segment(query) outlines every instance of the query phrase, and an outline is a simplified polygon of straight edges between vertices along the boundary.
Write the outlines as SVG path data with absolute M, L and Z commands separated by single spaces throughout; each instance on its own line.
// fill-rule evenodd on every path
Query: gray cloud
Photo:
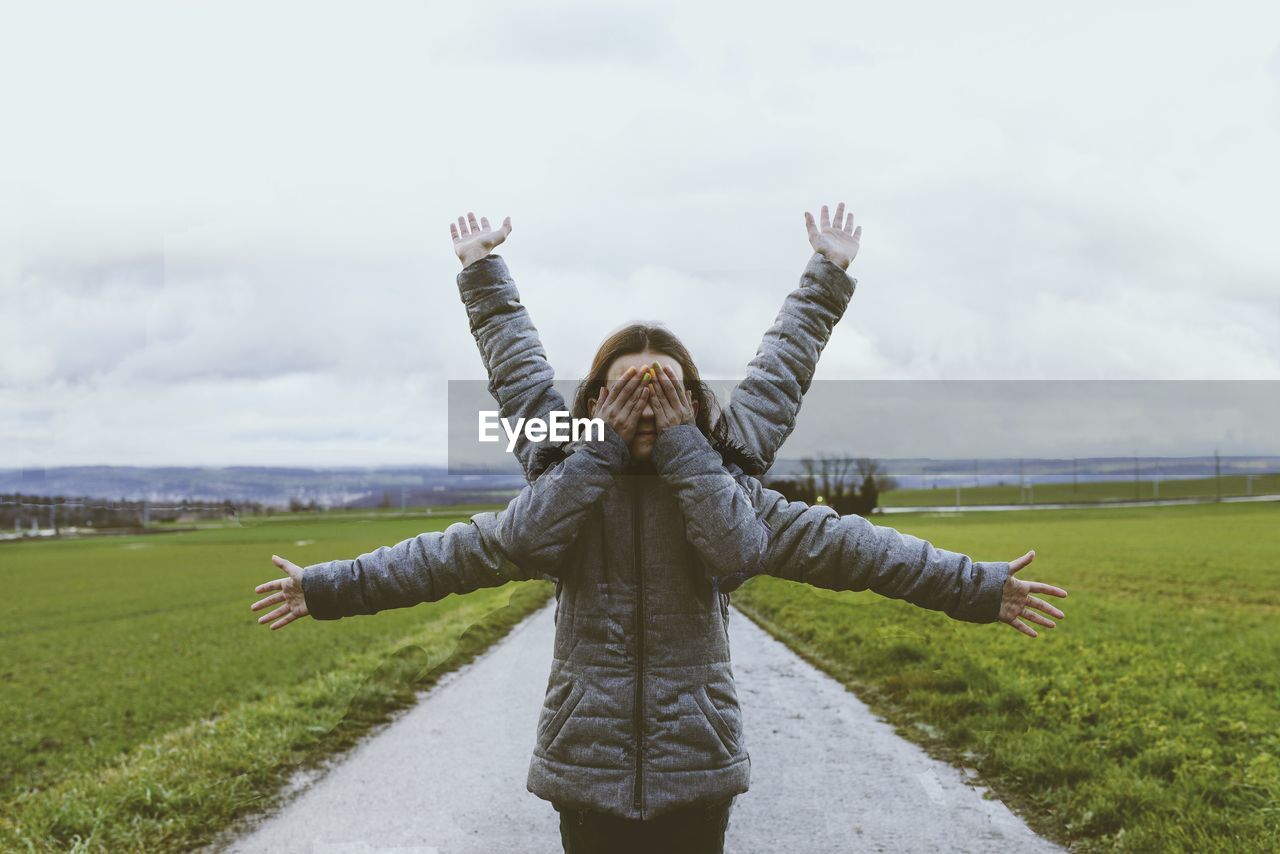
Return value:
M 0 159 L 0 453 L 15 465 L 158 462 L 315 463 L 443 462 L 446 380 L 484 377 L 456 290 L 446 225 L 462 211 L 512 216 L 517 229 L 503 250 L 561 377 L 576 378 L 607 331 L 636 318 L 659 318 L 685 339 L 708 378 L 737 378 L 810 255 L 801 212 L 845 198 L 865 226 L 857 296 L 823 356 L 818 378 L 1280 378 L 1280 245 L 1273 239 L 1280 115 L 1275 109 L 1275 9 L 1264 4 L 1207 32 L 1193 11 L 1162 9 L 1158 44 L 1141 14 L 1095 26 L 1101 4 L 1046 12 L 1014 3 L 917 12 L 834 3 L 782 16 L 750 16 L 727 6 L 556 6 L 529 12 L 522 4 L 291 10 L 232 2 L 202 8 L 197 19 L 166 17 L 170 39 L 159 45 L 143 25 L 168 12 L 147 3 L 86 12 L 81 39 L 43 8 L 25 8 L 0 54 L 0 84 L 15 128 Z M 44 62 L 49 45 L 68 38 L 62 65 Z M 144 57 L 143 43 L 163 54 L 163 75 Z M 226 63 L 223 45 L 237 45 L 237 63 Z
M 441 57 L 477 59 L 509 65 L 537 64 L 551 66 L 614 65 L 650 68 L 663 63 L 682 62 L 682 57 L 672 37 L 668 10 L 650 5 L 619 6 L 577 2 L 568 4 L 540 4 L 535 8 L 517 6 L 501 10 L 481 7 L 475 9 L 470 22 L 472 37 L 458 40 L 456 31 L 436 40 L 435 50 Z

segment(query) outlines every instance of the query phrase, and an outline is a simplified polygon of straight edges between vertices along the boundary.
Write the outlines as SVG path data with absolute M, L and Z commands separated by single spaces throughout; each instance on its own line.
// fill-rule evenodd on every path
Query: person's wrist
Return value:
M 665 473 L 674 459 L 684 456 L 694 445 L 707 441 L 695 423 L 679 423 L 671 425 L 666 429 L 661 431 L 655 440 L 652 453 L 652 458 L 660 473 Z
M 655 449 L 658 443 L 668 445 L 673 442 L 679 443 L 700 432 L 695 422 L 678 422 L 659 429 L 655 442 Z M 685 429 L 692 427 L 692 431 Z
M 458 256 L 464 268 L 479 260 L 491 254 L 489 250 L 479 250 L 472 252 L 468 252 Z
M 829 254 L 825 252 L 819 252 L 822 256 L 845 272 L 851 264 L 852 259 L 841 255 L 837 253 L 833 253 Z
M 627 440 L 609 421 L 605 419 L 602 434 L 602 440 L 598 442 L 591 442 L 590 444 L 601 446 L 599 450 L 607 456 L 611 456 L 614 463 L 620 468 L 625 468 L 630 461 L 630 451 Z

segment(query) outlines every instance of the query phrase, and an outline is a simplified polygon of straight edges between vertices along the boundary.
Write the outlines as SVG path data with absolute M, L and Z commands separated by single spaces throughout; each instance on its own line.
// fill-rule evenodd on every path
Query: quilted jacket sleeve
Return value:
M 941 611 L 956 620 L 979 623 L 996 622 L 1009 569 L 1009 562 L 978 562 L 963 554 L 940 549 L 925 540 L 872 523 L 858 515 L 841 516 L 829 507 L 793 502 L 751 478 L 751 491 L 771 532 L 763 573 L 829 590 L 872 591 L 886 597 L 905 600 L 925 609 Z M 722 580 L 720 590 L 728 592 L 750 577 L 744 572 Z
M 733 391 L 722 416 L 730 436 L 763 459 L 766 471 L 794 427 L 803 396 L 808 390 L 820 356 L 836 323 L 842 318 L 858 282 L 819 253 L 814 252 L 802 273 L 799 285 L 787 296 L 775 321 L 765 335 L 743 381 Z M 518 291 L 502 256 L 493 253 L 467 266 L 458 275 L 458 288 L 489 379 L 489 388 L 505 418 L 546 418 L 549 411 L 568 408 L 552 384 L 554 375 L 528 311 L 519 300 Z M 520 437 L 514 450 L 528 478 L 533 478 L 533 457 L 539 445 Z
M 652 459 L 659 474 L 672 489 L 680 506 L 685 522 L 687 539 L 698 553 L 709 575 L 720 576 L 741 572 L 756 574 L 762 570 L 769 539 L 769 529 L 761 519 L 750 493 L 724 465 L 721 456 L 711 445 L 704 434 L 694 424 L 682 424 L 665 429 L 655 442 Z
M 549 468 L 523 489 L 498 516 L 496 529 L 498 544 L 504 554 L 527 572 L 545 572 L 558 577 L 564 557 L 573 545 L 590 510 L 606 493 L 626 466 L 630 457 L 627 446 L 613 428 L 605 424 L 603 439 L 569 443 L 569 455 Z
M 302 583 L 305 601 L 312 617 L 319 620 L 331 620 L 439 600 L 452 593 L 463 594 L 480 588 L 500 586 L 510 581 L 534 578 L 507 559 L 496 543 L 497 513 L 479 513 L 469 521 L 455 523 L 444 530 L 423 533 L 392 546 L 384 546 L 352 559 L 334 560 L 307 566 L 303 570 Z
M 470 328 L 479 349 L 488 378 L 488 389 L 499 405 L 500 416 L 514 421 L 518 418 L 547 418 L 551 410 L 566 410 L 565 400 L 553 386 L 554 373 L 528 311 L 521 303 L 518 290 L 501 255 L 491 254 L 464 267 L 457 276 L 459 294 L 467 312 Z M 521 432 L 513 450 L 529 480 L 533 479 L 534 454 L 543 443 L 531 442 Z
M 797 288 L 788 295 L 772 326 L 766 333 L 743 381 L 734 388 L 722 417 L 731 437 L 758 455 L 764 462 L 763 474 L 773 463 L 778 450 L 794 428 L 804 395 L 809 389 L 818 361 L 835 325 L 842 317 L 854 293 L 858 281 L 816 251 L 806 265 Z

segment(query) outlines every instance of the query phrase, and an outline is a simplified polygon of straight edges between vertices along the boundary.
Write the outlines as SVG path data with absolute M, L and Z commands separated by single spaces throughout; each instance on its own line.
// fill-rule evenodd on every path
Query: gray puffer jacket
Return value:
M 712 461 L 696 428 L 674 428 L 661 436 L 663 473 L 632 492 L 645 479 L 619 474 L 626 452 L 619 439 L 576 448 L 506 508 L 357 557 L 308 566 L 302 579 L 308 607 L 317 620 L 371 613 L 517 580 L 544 577 L 557 579 L 557 641 L 528 786 L 543 797 L 636 818 L 746 790 L 750 766 L 727 652 L 728 591 L 758 572 L 834 590 L 870 590 L 972 622 L 995 622 L 1009 564 L 977 561 L 863 519 L 787 500 L 733 466 Z M 822 348 L 852 293 L 852 279 L 816 254 L 775 322 L 724 413 L 731 435 L 769 462 L 790 431 Z M 465 267 L 458 284 L 503 416 L 545 417 L 551 409 L 564 409 L 532 324 L 499 255 Z M 768 531 L 762 561 L 753 556 L 761 529 L 748 522 L 748 509 Z M 517 445 L 516 453 L 532 476 L 538 447 Z M 632 537 L 647 530 L 666 530 L 664 535 Z
M 303 578 L 304 593 L 313 619 L 332 620 L 418 604 L 520 580 L 555 579 L 551 574 L 515 565 L 503 554 L 496 541 L 497 513 L 481 513 L 466 521 L 352 558 L 333 560 L 306 566 Z M 730 437 L 762 461 L 756 474 L 768 469 L 777 450 L 791 432 L 822 351 L 853 296 L 858 281 L 817 253 L 812 254 L 749 365 L 746 377 L 735 387 L 723 415 Z M 502 417 L 546 418 L 550 411 L 567 409 L 566 401 L 553 386 L 554 372 L 502 256 L 493 253 L 463 268 L 457 276 L 457 287 Z M 794 502 L 790 530 L 821 531 L 821 538 L 772 545 L 763 571 L 818 585 L 856 584 L 851 575 L 857 567 L 842 562 L 864 520 L 853 516 L 844 523 L 824 508 L 809 508 L 817 513 L 804 515 L 804 506 Z M 540 447 L 519 434 L 513 451 L 531 482 L 539 471 Z M 884 579 L 868 577 L 863 587 L 834 586 L 830 589 L 871 589 L 885 593 Z M 936 607 L 932 600 L 916 602 L 924 607 Z
M 661 432 L 653 449 L 654 476 L 628 472 L 629 452 L 620 436 L 607 426 L 603 440 L 574 443 L 567 457 L 537 478 L 499 515 L 498 542 L 509 559 L 526 569 L 544 571 L 558 578 L 555 649 L 528 782 L 530 791 L 554 803 L 597 810 L 632 819 L 648 819 L 677 808 L 722 801 L 749 788 L 749 758 L 742 739 L 742 721 L 729 660 L 726 599 L 721 598 L 712 579 L 737 572 L 759 573 L 767 550 L 769 532 L 758 514 L 759 482 L 722 463 L 721 455 L 695 425 L 678 425 Z

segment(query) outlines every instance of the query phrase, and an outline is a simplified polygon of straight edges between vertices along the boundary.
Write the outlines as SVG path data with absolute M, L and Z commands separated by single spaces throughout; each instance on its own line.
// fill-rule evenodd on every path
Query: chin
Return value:
M 650 437 L 644 437 L 636 440 L 630 451 L 631 460 L 638 462 L 647 462 L 651 459 L 654 445 L 654 439 Z

